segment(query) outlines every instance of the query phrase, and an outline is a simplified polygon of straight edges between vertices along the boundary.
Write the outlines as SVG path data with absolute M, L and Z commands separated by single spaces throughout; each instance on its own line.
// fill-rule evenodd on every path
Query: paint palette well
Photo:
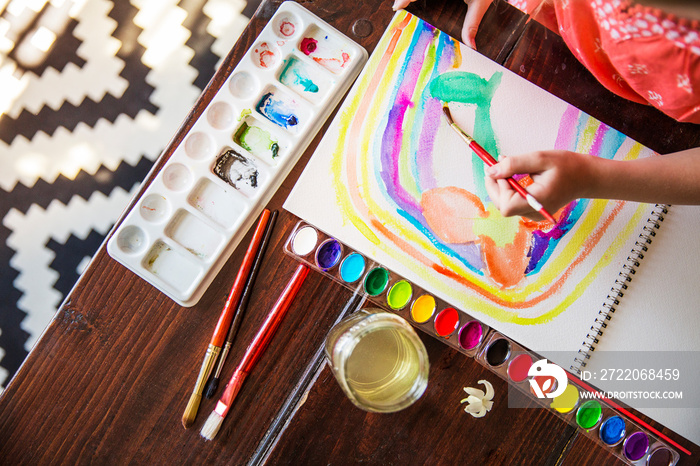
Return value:
M 183 306 L 190 306 L 196 303 L 355 79 L 367 60 L 366 50 L 295 2 L 284 2 L 220 88 L 156 177 L 121 223 L 106 246 L 110 255 Z

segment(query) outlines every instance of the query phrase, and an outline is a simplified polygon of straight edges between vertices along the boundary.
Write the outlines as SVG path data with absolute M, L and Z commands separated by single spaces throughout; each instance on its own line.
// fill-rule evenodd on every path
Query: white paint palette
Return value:
M 112 257 L 183 306 L 192 306 L 197 302 L 355 79 L 367 60 L 367 51 L 316 16 L 294 2 L 284 2 L 216 94 L 175 151 L 109 240 L 107 250 Z

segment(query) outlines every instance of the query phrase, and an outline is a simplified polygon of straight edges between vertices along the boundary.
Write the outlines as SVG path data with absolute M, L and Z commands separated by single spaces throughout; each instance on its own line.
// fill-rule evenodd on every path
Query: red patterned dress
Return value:
M 652 7 L 640 5 L 628 0 L 510 0 L 510 3 L 529 14 L 549 28 L 559 33 L 577 58 L 608 89 L 616 94 L 633 101 L 651 105 L 678 121 L 700 123 L 700 21 L 681 18 Z

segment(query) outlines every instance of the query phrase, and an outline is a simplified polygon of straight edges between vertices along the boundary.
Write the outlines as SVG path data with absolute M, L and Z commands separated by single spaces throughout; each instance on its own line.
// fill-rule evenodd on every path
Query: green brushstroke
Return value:
M 442 73 L 430 82 L 430 92 L 433 97 L 444 102 L 457 102 L 476 106 L 475 115 L 475 124 L 473 137 L 496 159 L 498 159 L 498 146 L 492 124 L 490 115 L 492 99 L 501 81 L 503 72 L 495 72 L 488 81 L 475 73 L 457 71 Z M 484 182 L 485 170 L 485 165 L 474 153 L 472 162 L 473 164 L 474 180 L 477 185 L 477 195 L 484 200 L 487 195 Z
M 279 149 L 279 145 L 277 141 L 273 140 L 269 132 L 257 126 L 251 126 L 244 122 L 234 136 L 234 141 L 249 152 L 258 154 L 270 151 L 274 160 L 278 155 Z

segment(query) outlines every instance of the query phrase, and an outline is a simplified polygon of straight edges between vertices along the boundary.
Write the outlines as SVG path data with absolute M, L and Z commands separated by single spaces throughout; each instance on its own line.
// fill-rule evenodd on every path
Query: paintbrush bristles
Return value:
M 222 424 L 224 418 L 215 411 L 212 412 L 203 426 L 200 432 L 200 435 L 207 440 L 213 440 L 217 434 Z
M 182 423 L 185 428 L 188 428 L 194 423 L 201 400 L 201 394 L 196 393 L 192 393 L 192 394 L 189 400 L 182 418 Z
M 205 390 L 205 396 L 208 400 L 209 399 L 213 398 L 215 394 L 218 387 L 219 382 L 219 378 L 215 376 L 215 377 L 211 378 Z
M 442 106 L 443 112 L 449 124 L 452 125 L 454 124 L 454 121 L 451 115 L 448 104 L 447 103 L 443 103 L 443 108 Z

